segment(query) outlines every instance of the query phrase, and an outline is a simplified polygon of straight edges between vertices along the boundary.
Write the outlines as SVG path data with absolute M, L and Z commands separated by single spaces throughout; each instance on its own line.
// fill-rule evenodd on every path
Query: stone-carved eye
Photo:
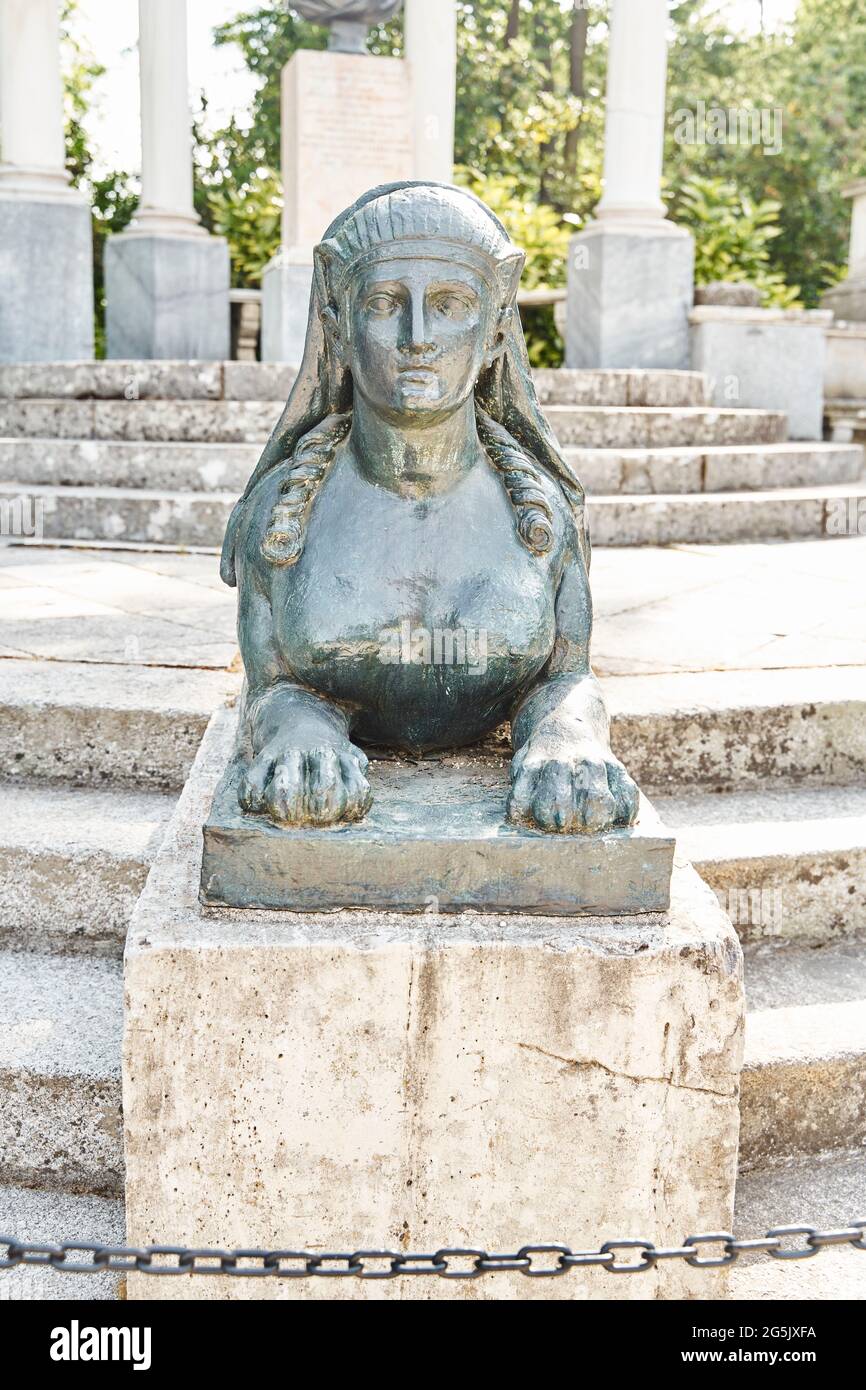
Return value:
M 442 291 L 433 296 L 431 302 L 434 309 L 445 317 L 458 320 L 468 317 L 474 310 L 475 304 L 469 297 L 453 291 Z
M 367 312 L 377 317 L 387 317 L 398 311 L 400 307 L 400 299 L 391 292 L 380 291 L 368 297 L 365 306 Z

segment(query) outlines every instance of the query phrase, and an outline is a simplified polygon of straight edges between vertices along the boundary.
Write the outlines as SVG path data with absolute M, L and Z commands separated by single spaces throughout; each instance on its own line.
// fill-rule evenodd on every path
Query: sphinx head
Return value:
M 431 424 L 460 408 L 472 394 L 479 376 L 503 352 L 524 258 L 495 219 L 472 196 L 457 189 L 425 185 L 389 191 L 357 208 L 315 252 L 318 303 L 332 354 L 351 375 L 354 389 L 373 410 L 396 423 Z

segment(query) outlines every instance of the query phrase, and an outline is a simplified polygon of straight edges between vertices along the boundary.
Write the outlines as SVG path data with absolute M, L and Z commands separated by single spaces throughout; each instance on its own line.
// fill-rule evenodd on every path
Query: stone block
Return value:
M 746 282 L 713 281 L 708 284 L 695 286 L 694 305 L 717 305 L 731 307 L 745 307 L 760 308 L 762 303 L 761 291 L 755 286 Z
M 414 177 L 411 99 L 408 65 L 403 59 L 300 49 L 282 70 L 281 166 L 284 190 L 283 247 L 301 249 L 307 260 L 333 219 L 363 194 L 381 184 Z
M 790 435 L 791 439 L 820 439 L 822 435 L 825 335 L 832 317 L 824 311 L 808 311 L 742 308 L 707 305 L 696 307 L 690 316 L 692 367 L 710 377 L 713 404 L 785 411 Z
M 281 250 L 265 269 L 262 281 L 262 361 L 298 364 L 302 361 L 311 289 L 313 249 L 336 216 L 372 187 L 414 177 L 413 125 L 408 65 L 403 59 L 302 49 L 283 67 L 281 91 L 281 164 L 284 193 Z
M 826 401 L 842 401 L 866 403 L 866 322 L 859 324 L 835 324 L 827 330 L 824 392 Z
M 223 361 L 230 351 L 229 256 L 226 239 L 209 236 L 171 236 L 128 232 L 109 238 L 105 251 L 105 274 L 107 357 L 118 359 L 181 359 L 203 361 Z
M 202 897 L 211 905 L 316 911 L 356 907 L 396 911 L 465 910 L 551 914 L 623 914 L 665 911 L 669 906 L 674 839 L 644 800 L 637 824 L 594 836 L 545 834 L 506 823 L 505 806 L 509 784 L 507 757 L 472 750 L 418 763 L 372 758 L 369 775 L 375 801 L 363 822 L 338 827 L 293 829 L 275 826 L 265 818 L 244 816 L 238 804 L 239 763 L 232 761 L 222 779 L 203 830 Z
M 566 365 L 575 368 L 687 368 L 689 364 L 688 317 L 693 301 L 694 242 L 688 233 L 660 220 L 656 230 L 600 222 L 592 223 L 571 240 L 569 256 Z
M 30 201 L 22 197 L 0 196 L 0 362 L 22 363 L 93 358 L 94 346 L 94 309 L 91 216 L 89 204 L 72 194 L 50 201 Z
M 302 914 L 201 908 L 201 825 L 232 747 L 232 718 L 214 718 L 134 917 L 127 940 L 124 1075 L 128 1238 L 135 1244 L 164 1242 L 231 1247 L 431 1250 L 454 1243 L 504 1251 L 551 1240 L 589 1249 L 615 1237 L 642 1237 L 670 1246 L 691 1232 L 729 1229 L 735 1178 L 743 1001 L 741 949 L 715 898 L 686 866 L 675 870 L 670 914 L 614 918 L 400 914 L 365 911 Z M 638 1278 L 618 1279 L 597 1268 L 539 1282 L 511 1273 L 469 1283 L 429 1279 L 232 1281 L 129 1278 L 131 1299 L 674 1299 L 723 1297 L 726 1274 L 665 1262 Z
M 263 363 L 291 363 L 293 375 L 302 360 L 309 312 L 313 272 L 311 263 L 296 263 L 280 253 L 265 268 L 262 280 L 262 325 L 261 350 Z
M 821 304 L 824 309 L 831 311 L 839 322 L 848 322 L 863 323 L 866 319 L 866 276 L 860 275 L 846 279 L 822 295 Z

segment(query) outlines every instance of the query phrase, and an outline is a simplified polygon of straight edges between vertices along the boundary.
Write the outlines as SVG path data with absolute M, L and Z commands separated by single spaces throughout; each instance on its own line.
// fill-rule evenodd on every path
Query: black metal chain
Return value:
M 69 1241 L 56 1245 L 35 1244 L 0 1235 L 0 1252 L 5 1246 L 6 1254 L 0 1258 L 0 1272 L 23 1265 L 48 1267 L 62 1273 L 135 1272 L 153 1276 L 214 1275 L 247 1278 L 274 1278 L 349 1277 L 375 1279 L 429 1275 L 449 1279 L 474 1279 L 486 1274 L 511 1271 L 533 1278 L 558 1277 L 578 1268 L 599 1267 L 612 1274 L 646 1273 L 660 1263 L 678 1259 L 695 1268 L 715 1268 L 733 1265 L 743 1254 L 764 1253 L 780 1261 L 813 1258 L 821 1249 L 844 1245 L 866 1252 L 866 1221 L 856 1221 L 832 1232 L 802 1225 L 773 1228 L 761 1237 L 739 1240 L 729 1233 L 706 1233 L 687 1237 L 680 1247 L 659 1248 L 652 1242 L 636 1239 L 610 1240 L 597 1250 L 575 1251 L 563 1244 L 526 1245 L 513 1254 L 492 1254 L 482 1249 L 447 1247 L 430 1254 L 414 1254 L 383 1250 L 361 1250 L 350 1253 L 316 1253 L 308 1251 L 248 1249 L 227 1250 L 175 1246 L 123 1247 L 84 1241 Z M 798 1236 L 806 1238 L 801 1244 L 787 1245 L 786 1239 Z M 624 1261 L 617 1257 L 622 1251 L 634 1251 L 634 1257 Z M 700 1254 L 705 1246 L 720 1246 L 719 1252 Z

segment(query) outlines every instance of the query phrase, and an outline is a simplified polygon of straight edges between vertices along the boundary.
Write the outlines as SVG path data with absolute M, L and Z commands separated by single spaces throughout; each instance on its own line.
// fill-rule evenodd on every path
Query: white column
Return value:
M 0 0 L 0 189 L 5 194 L 17 194 L 34 199 L 74 197 L 65 167 L 64 125 L 60 59 L 59 0 Z
M 612 0 L 608 64 L 603 197 L 594 215 L 601 219 L 663 220 L 665 211 L 660 195 L 664 136 L 668 6 L 666 0 Z
M 455 101 L 456 97 L 456 47 L 457 21 L 455 0 L 405 0 L 405 54 L 411 68 L 415 178 L 449 183 L 453 181 Z
M 202 236 L 207 235 L 193 207 L 192 136 L 188 83 L 187 34 L 187 0 L 139 0 L 139 33 L 142 163 L 142 198 L 130 231 L 135 233 Z
M 853 199 L 849 257 L 848 278 L 866 279 L 866 179 L 860 179 L 842 190 L 844 196 Z

